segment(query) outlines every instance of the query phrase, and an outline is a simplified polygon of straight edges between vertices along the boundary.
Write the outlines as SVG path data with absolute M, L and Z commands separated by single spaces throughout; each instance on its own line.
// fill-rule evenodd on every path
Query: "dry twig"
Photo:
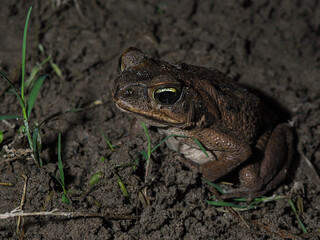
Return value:
M 19 216 L 23 217 L 30 216 L 62 216 L 70 218 L 79 217 L 101 217 L 110 219 L 121 220 L 128 220 L 137 219 L 137 216 L 133 215 L 129 215 L 106 213 L 98 213 L 90 214 L 75 212 L 58 212 L 57 213 L 58 209 L 55 209 L 51 211 L 45 212 L 30 212 L 32 213 L 25 212 L 19 209 L 21 207 L 19 207 L 9 212 L 7 212 L 3 214 L 0 214 L 0 219 L 6 219 L 14 217 L 19 217 Z
M 26 193 L 27 185 L 27 180 L 28 180 L 26 175 L 22 174 L 20 174 L 22 178 L 23 176 L 25 183 L 24 181 L 24 186 L 22 195 L 20 204 L 21 205 L 17 208 L 22 211 L 23 210 L 23 206 L 25 202 Z M 19 216 L 18 218 L 16 230 L 17 235 L 19 234 L 20 230 L 20 226 L 23 219 L 22 220 L 22 216 Z

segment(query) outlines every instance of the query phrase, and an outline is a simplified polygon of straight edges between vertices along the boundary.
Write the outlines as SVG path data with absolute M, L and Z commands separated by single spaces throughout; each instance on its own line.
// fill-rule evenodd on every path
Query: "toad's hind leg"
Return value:
M 294 150 L 293 149 L 293 134 L 291 128 L 286 124 L 279 124 L 274 130 L 268 140 L 267 139 L 268 133 L 263 136 L 257 143 L 256 148 L 263 153 L 262 159 L 249 164 L 241 169 L 239 173 L 241 184 L 244 188 L 235 189 L 228 193 L 222 196 L 222 198 L 229 198 L 242 196 L 246 196 L 249 198 L 254 198 L 263 195 L 281 182 L 285 177 L 293 157 Z

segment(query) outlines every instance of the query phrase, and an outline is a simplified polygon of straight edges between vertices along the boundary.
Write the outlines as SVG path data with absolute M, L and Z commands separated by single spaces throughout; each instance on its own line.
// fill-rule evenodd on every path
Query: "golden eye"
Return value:
M 161 88 L 154 91 L 153 95 L 154 99 L 155 99 L 159 102 L 163 104 L 169 104 L 167 105 L 173 104 L 179 99 L 180 95 L 180 90 L 176 88 L 170 87 L 166 88 Z

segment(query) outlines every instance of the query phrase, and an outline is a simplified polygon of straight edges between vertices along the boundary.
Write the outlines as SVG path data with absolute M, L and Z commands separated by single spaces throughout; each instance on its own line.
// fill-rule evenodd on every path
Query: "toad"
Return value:
M 277 185 L 284 179 L 293 156 L 293 134 L 291 128 L 285 123 L 275 125 L 274 114 L 263 105 L 259 98 L 223 73 L 215 69 L 190 65 L 183 63 L 169 63 L 161 60 L 148 57 L 139 50 L 131 47 L 122 54 L 119 60 L 119 64 L 121 72 L 115 79 L 112 92 L 113 100 L 121 110 L 134 114 L 141 120 L 150 125 L 158 128 L 160 133 L 167 135 L 183 135 L 191 138 L 172 137 L 165 142 L 169 148 L 182 154 L 182 160 L 191 170 L 201 173 L 203 177 L 213 182 L 229 173 L 238 173 L 240 184 L 221 196 L 222 198 L 239 197 L 254 198 L 263 195 Z M 203 152 L 192 138 L 197 139 L 204 147 L 208 155 Z

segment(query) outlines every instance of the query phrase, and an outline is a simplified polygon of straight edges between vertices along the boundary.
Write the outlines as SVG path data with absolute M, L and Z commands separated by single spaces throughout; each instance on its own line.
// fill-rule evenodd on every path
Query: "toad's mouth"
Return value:
M 173 116 L 169 114 L 165 111 L 163 110 L 159 111 L 155 110 L 148 110 L 150 111 L 142 110 L 140 109 L 127 104 L 128 103 L 124 103 L 117 101 L 119 102 L 115 102 L 117 107 L 122 111 L 128 113 L 135 114 L 141 117 L 156 123 L 164 127 L 168 125 L 181 126 L 185 124 L 186 122 L 184 118 L 173 118 Z

